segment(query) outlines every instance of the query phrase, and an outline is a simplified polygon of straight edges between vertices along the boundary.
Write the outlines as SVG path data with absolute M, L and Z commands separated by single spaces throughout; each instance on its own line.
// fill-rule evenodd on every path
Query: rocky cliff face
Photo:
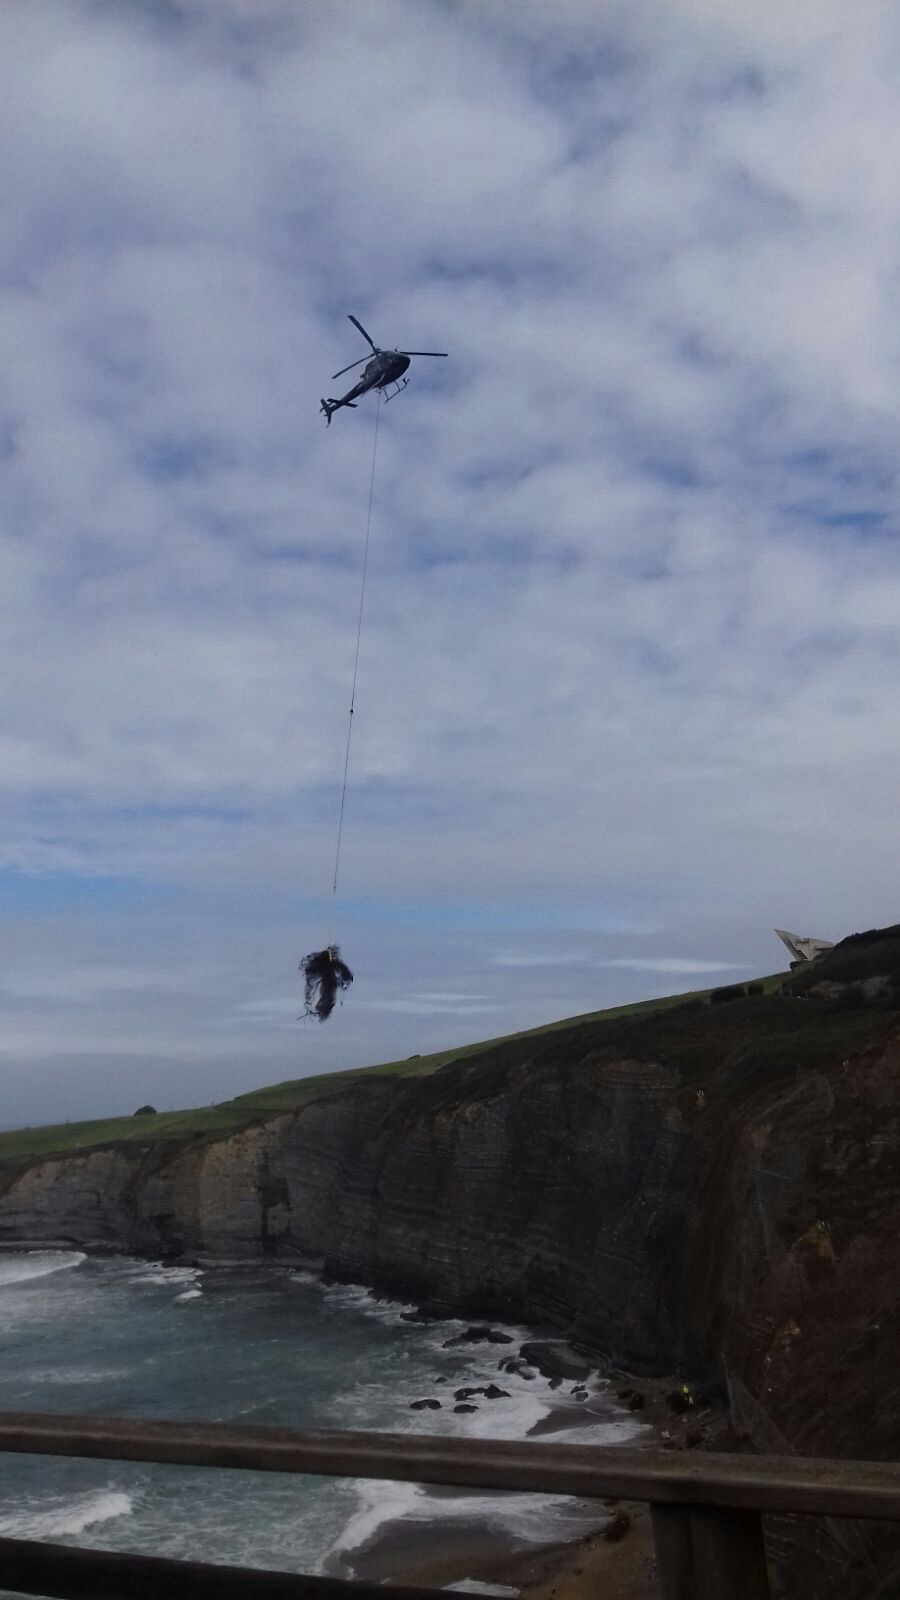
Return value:
M 0 1240 L 59 1241 L 174 1257 L 305 1258 L 335 1276 L 365 1282 L 439 1310 L 509 1317 L 555 1328 L 625 1369 L 728 1383 L 735 1419 L 760 1449 L 890 1458 L 900 1447 L 900 1404 L 894 1374 L 900 1290 L 900 1015 L 884 1001 L 858 1009 L 804 997 L 758 997 L 720 1005 L 581 1024 L 495 1046 L 419 1079 L 366 1074 L 343 1089 L 224 1138 L 118 1145 L 6 1167 L 0 1174 Z
M 632 1369 L 710 1372 L 724 1354 L 735 1370 L 770 1389 L 793 1388 L 792 1367 L 812 1339 L 820 1343 L 835 1320 L 865 1318 L 867 1306 L 900 1289 L 895 1242 L 900 1211 L 897 1104 L 900 1018 L 884 1009 L 850 1014 L 809 1000 L 760 997 L 723 1006 L 588 1024 L 501 1045 L 417 1080 L 366 1075 L 348 1088 L 220 1140 L 114 1146 L 36 1161 L 0 1175 L 0 1240 L 53 1240 L 172 1256 L 234 1258 L 303 1255 L 334 1275 L 364 1281 L 440 1309 L 515 1317 L 556 1327 Z

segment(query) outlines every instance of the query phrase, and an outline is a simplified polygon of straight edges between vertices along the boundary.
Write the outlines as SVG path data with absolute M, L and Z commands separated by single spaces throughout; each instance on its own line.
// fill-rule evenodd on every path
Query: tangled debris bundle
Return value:
M 353 980 L 353 974 L 341 958 L 339 946 L 331 945 L 320 951 L 313 952 L 305 957 L 299 965 L 305 979 L 305 1015 L 314 1017 L 323 1022 L 329 1017 L 336 1003 L 338 991 L 348 988 Z

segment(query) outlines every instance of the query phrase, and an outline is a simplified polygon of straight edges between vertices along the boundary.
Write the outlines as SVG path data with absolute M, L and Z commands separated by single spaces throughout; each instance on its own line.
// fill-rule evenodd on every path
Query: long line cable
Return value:
M 379 425 L 383 396 L 378 390 L 375 420 L 363 559 L 361 576 L 358 621 L 344 766 L 337 835 L 332 895 L 331 920 L 331 931 L 328 942 L 329 947 L 333 944 L 336 912 L 336 902 L 350 757 L 363 621 L 368 560 L 373 508 Z

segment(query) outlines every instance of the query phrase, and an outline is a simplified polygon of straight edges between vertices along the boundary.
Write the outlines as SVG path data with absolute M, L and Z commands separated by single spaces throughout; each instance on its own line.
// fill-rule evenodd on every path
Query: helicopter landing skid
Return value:
M 401 381 L 397 381 L 396 385 L 391 394 L 385 394 L 385 403 L 394 398 L 408 386 L 409 379 L 405 377 Z

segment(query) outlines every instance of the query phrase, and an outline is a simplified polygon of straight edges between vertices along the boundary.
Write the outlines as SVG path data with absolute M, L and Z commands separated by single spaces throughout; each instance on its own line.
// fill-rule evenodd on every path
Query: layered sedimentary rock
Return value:
M 778 1372 L 811 1337 L 809 1306 L 838 1302 L 847 1316 L 870 1301 L 873 1276 L 886 1290 L 900 1267 L 894 1246 L 900 1201 L 897 1154 L 898 1027 L 893 1011 L 848 1016 L 800 999 L 762 999 L 633 1022 L 588 1024 L 495 1047 L 422 1078 L 361 1077 L 349 1087 L 225 1138 L 127 1144 L 35 1161 L 0 1176 L 0 1239 L 76 1243 L 180 1257 L 245 1258 L 300 1255 L 338 1276 L 364 1281 L 439 1309 L 519 1318 L 557 1328 L 633 1369 L 709 1371 L 723 1354 L 744 1374 L 763 1351 Z
M 900 1018 L 885 1000 L 861 1008 L 807 998 L 759 996 L 719 1006 L 684 1006 L 657 1015 L 584 1023 L 486 1048 L 423 1078 L 365 1074 L 293 1111 L 273 1115 L 226 1137 L 130 1143 L 16 1163 L 0 1169 L 0 1241 L 56 1241 L 187 1259 L 301 1259 L 334 1276 L 364 1282 L 438 1311 L 512 1318 L 563 1332 L 592 1356 L 635 1372 L 671 1372 L 728 1389 L 735 1420 L 759 1449 L 891 1458 L 900 1451 L 900 1399 L 894 1377 L 900 1290 Z M 818 1593 L 864 1594 L 873 1561 L 883 1561 L 876 1537 L 859 1557 L 862 1588 L 855 1587 L 842 1548 L 824 1550 Z

